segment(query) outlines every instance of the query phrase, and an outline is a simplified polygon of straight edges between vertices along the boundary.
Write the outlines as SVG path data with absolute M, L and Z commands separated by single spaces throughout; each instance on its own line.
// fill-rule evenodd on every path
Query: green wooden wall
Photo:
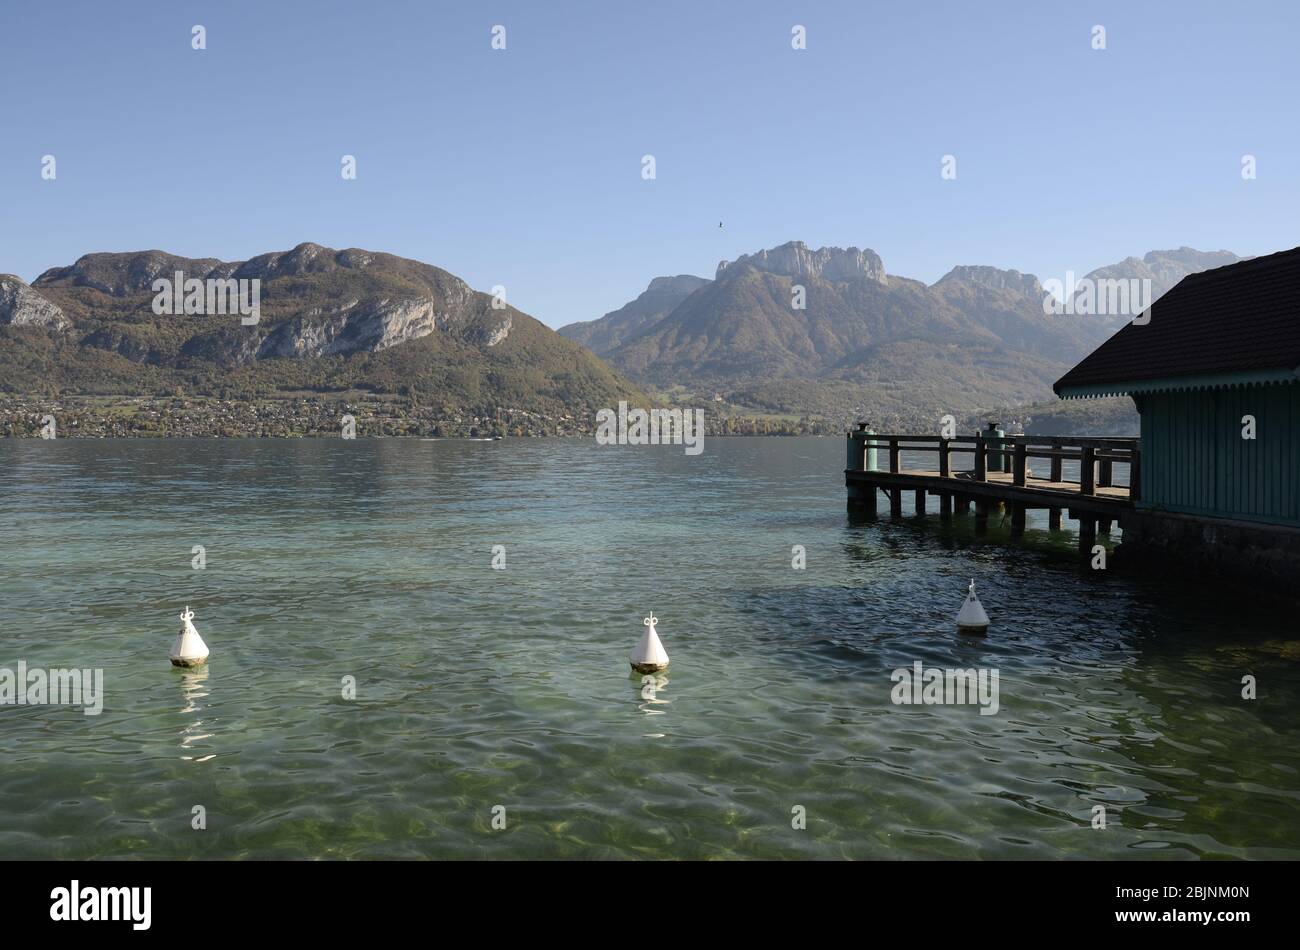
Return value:
M 1189 513 L 1288 524 L 1300 524 L 1300 384 L 1255 385 L 1199 391 L 1143 394 L 1134 397 L 1141 415 L 1142 483 L 1139 507 L 1152 507 Z M 1242 416 L 1254 415 L 1256 439 L 1242 439 Z

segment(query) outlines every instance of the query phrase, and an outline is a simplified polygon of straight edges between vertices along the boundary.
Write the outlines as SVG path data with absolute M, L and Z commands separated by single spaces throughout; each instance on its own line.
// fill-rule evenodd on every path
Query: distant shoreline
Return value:
M 544 412 L 504 407 L 490 411 L 453 411 L 421 405 L 404 396 L 373 395 L 360 398 L 332 398 L 320 395 L 270 397 L 256 400 L 226 400 L 214 397 L 79 395 L 55 396 L 21 396 L 0 394 L 0 438 L 43 438 L 53 418 L 53 438 L 342 438 L 345 417 L 352 417 L 355 438 L 476 439 L 593 437 L 595 430 L 595 410 L 581 415 L 563 411 Z M 706 429 L 707 436 L 780 436 L 841 434 L 845 427 L 824 420 L 791 422 L 757 419 L 715 418 Z
M 459 411 L 443 406 L 426 405 L 405 395 L 354 393 L 343 394 L 308 393 L 240 399 L 185 395 L 20 395 L 0 393 L 0 438 L 42 438 L 43 418 L 53 415 L 57 438 L 339 438 L 344 416 L 354 416 L 356 437 L 460 439 L 486 438 L 591 437 L 595 431 L 596 411 L 553 409 L 548 412 L 511 407 Z M 1137 436 L 1137 414 L 1128 400 L 1098 400 L 1096 406 L 1072 403 L 1039 404 L 962 413 L 957 416 L 959 432 L 981 430 L 988 420 L 1000 420 L 1008 431 L 1023 431 L 1033 436 L 1085 431 L 1094 435 Z M 725 411 L 706 411 L 706 436 L 842 436 L 862 418 L 779 415 L 732 405 Z M 910 413 L 863 412 L 875 432 L 937 433 L 938 418 L 928 419 L 920 412 Z

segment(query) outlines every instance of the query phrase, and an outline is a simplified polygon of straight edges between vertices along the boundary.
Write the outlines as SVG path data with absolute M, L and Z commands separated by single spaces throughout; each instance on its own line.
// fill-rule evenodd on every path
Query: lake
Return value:
M 103 711 L 95 717 L 74 706 L 0 705 L 0 858 L 1300 858 L 1300 641 L 1291 612 L 1198 580 L 1080 567 L 1072 534 L 1051 535 L 1039 511 L 1019 541 L 994 516 L 986 537 L 974 536 L 973 516 L 852 523 L 845 514 L 843 439 L 709 438 L 698 457 L 674 447 L 598 446 L 589 440 L 0 440 L 0 667 L 103 669 Z M 895 705 L 893 672 L 925 666 L 998 672 L 997 714 L 970 704 Z M 208 666 L 183 672 L 167 660 L 186 604 L 212 652 Z M 651 610 L 672 666 L 647 684 L 627 660 Z M 972 577 L 993 623 L 986 638 L 958 635 L 954 619 Z M 1258 698 L 1241 698 L 1245 675 L 1256 677 Z M 799 544 L 807 566 L 791 567 Z

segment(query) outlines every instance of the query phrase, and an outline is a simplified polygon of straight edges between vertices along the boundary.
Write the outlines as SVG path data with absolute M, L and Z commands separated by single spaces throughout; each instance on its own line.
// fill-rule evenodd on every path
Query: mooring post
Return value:
M 848 433 L 848 454 L 846 467 L 851 471 L 873 471 L 878 470 L 877 444 L 873 441 L 874 431 L 867 422 L 859 422 L 857 431 Z
M 878 508 L 877 490 L 876 486 L 849 484 L 848 511 L 851 516 L 875 519 L 877 517 Z
M 1080 554 L 1086 559 L 1091 558 L 1093 548 L 1096 542 L 1096 519 L 1092 516 L 1080 512 L 1079 519 L 1079 546 Z
M 890 498 L 891 517 L 896 518 L 901 517 L 902 511 L 902 495 L 903 489 L 899 488 L 887 490 Z
M 1027 475 L 1027 447 L 1025 443 L 1021 442 L 1016 442 L 1013 450 L 1014 454 L 1013 485 L 1022 487 L 1026 485 Z
M 953 512 L 953 497 L 951 493 L 947 492 L 939 492 L 939 507 L 941 520 L 951 520 Z
M 987 441 L 981 436 L 977 436 L 975 440 L 974 475 L 975 480 L 980 481 L 987 481 Z
M 1056 531 L 1061 529 L 1062 521 L 1062 513 L 1060 508 L 1049 508 L 1049 529 Z
M 950 440 L 942 437 L 939 441 L 939 468 L 940 476 L 945 478 L 950 477 Z
M 915 489 L 915 513 L 923 516 L 926 512 L 926 489 Z
M 1082 495 L 1091 496 L 1096 494 L 1095 487 L 1096 469 L 1095 447 L 1091 445 L 1082 447 L 1080 477 L 1080 490 Z
M 873 487 L 864 489 L 854 489 L 849 501 L 849 513 L 854 516 L 872 518 L 876 517 L 875 491 Z
M 1012 536 L 1018 536 L 1024 533 L 1026 522 L 1026 508 L 1024 504 L 1020 503 L 1011 503 L 1012 513 L 1012 517 L 1011 532 Z
M 996 472 L 1003 472 L 1005 453 L 1003 449 L 1003 437 L 1005 433 L 999 422 L 990 421 L 983 434 L 991 443 L 987 459 L 987 469 Z

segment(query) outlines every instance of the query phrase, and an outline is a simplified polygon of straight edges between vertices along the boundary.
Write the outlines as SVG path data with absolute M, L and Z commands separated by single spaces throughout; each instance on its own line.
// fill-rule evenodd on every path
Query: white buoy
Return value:
M 985 634 L 989 625 L 989 619 L 975 592 L 975 584 L 972 578 L 968 591 L 968 595 L 957 616 L 957 624 L 959 632 L 973 634 Z
M 178 635 L 169 658 L 173 666 L 181 667 L 195 667 L 207 661 L 209 654 L 209 649 L 192 623 L 194 615 L 188 606 L 180 616 L 183 622 L 183 626 Z
M 647 629 L 631 655 L 631 667 L 638 673 L 651 673 L 660 672 L 669 666 L 669 658 L 657 634 L 655 627 L 658 619 L 652 614 L 643 621 Z

